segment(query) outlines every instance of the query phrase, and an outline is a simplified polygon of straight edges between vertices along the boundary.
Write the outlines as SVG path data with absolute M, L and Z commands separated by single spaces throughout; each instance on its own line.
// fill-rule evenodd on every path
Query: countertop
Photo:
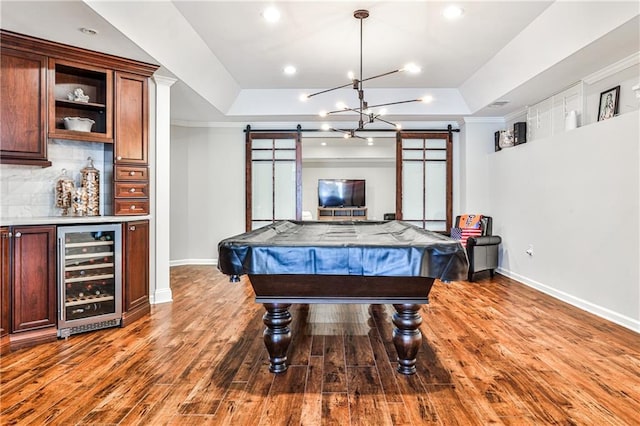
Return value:
M 4 217 L 0 218 L 0 226 L 13 226 L 36 225 L 74 225 L 102 223 L 117 223 L 151 219 L 151 215 L 142 215 L 140 216 L 56 216 L 34 217 Z

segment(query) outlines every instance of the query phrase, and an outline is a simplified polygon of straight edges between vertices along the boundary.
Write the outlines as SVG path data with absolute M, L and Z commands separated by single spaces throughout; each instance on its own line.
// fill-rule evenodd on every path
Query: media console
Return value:
M 319 221 L 328 221 L 361 220 L 367 220 L 367 207 L 319 207 L 317 216 Z

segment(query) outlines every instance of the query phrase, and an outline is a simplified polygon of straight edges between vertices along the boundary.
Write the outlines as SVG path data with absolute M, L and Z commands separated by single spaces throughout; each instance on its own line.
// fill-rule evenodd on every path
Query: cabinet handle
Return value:
M 16 232 L 15 235 L 16 238 L 20 238 L 22 234 L 20 233 L 22 232 Z
M 14 235 L 10 232 L 6 233 L 4 233 L 2 234 L 2 238 L 10 238 Z
M 122 160 L 122 156 L 117 156 L 117 160 Z
M 135 188 L 130 188 L 129 191 L 130 193 L 134 193 L 136 191 Z
M 130 210 L 135 210 L 136 208 L 136 206 L 135 205 L 131 205 L 130 208 Z
M 135 231 L 136 229 L 135 225 L 130 225 L 129 228 L 130 231 Z
M 135 175 L 135 171 L 130 171 L 129 174 L 130 176 L 134 176 Z

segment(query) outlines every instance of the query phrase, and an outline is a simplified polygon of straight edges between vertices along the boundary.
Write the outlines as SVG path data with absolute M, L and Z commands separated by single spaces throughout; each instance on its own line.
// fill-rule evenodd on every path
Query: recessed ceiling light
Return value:
M 284 73 L 287 75 L 294 75 L 296 72 L 297 71 L 295 67 L 291 65 L 288 65 L 284 67 Z
M 464 12 L 462 8 L 458 6 L 454 5 L 451 5 L 444 9 L 443 14 L 444 17 L 450 20 L 454 20 L 461 17 L 462 16 Z
M 83 27 L 78 30 L 85 34 L 90 35 L 97 35 L 98 33 L 98 31 L 94 29 L 90 28 Z
M 279 10 L 272 6 L 270 7 L 269 7 L 263 11 L 263 16 L 266 21 L 269 22 L 273 23 L 278 22 L 280 18 L 280 14 Z
M 327 146 L 327 143 L 325 142 L 321 142 L 322 147 L 323 146 Z

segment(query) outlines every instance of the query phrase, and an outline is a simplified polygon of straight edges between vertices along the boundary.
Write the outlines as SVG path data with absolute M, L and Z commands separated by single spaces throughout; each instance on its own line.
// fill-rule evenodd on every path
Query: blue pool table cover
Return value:
M 349 275 L 403 277 L 428 277 L 448 281 L 462 280 L 466 278 L 468 267 L 467 255 L 460 242 L 439 234 L 422 229 L 402 221 L 356 221 L 342 222 L 280 221 L 261 228 L 223 240 L 218 244 L 218 267 L 221 272 L 231 276 L 267 274 Z

